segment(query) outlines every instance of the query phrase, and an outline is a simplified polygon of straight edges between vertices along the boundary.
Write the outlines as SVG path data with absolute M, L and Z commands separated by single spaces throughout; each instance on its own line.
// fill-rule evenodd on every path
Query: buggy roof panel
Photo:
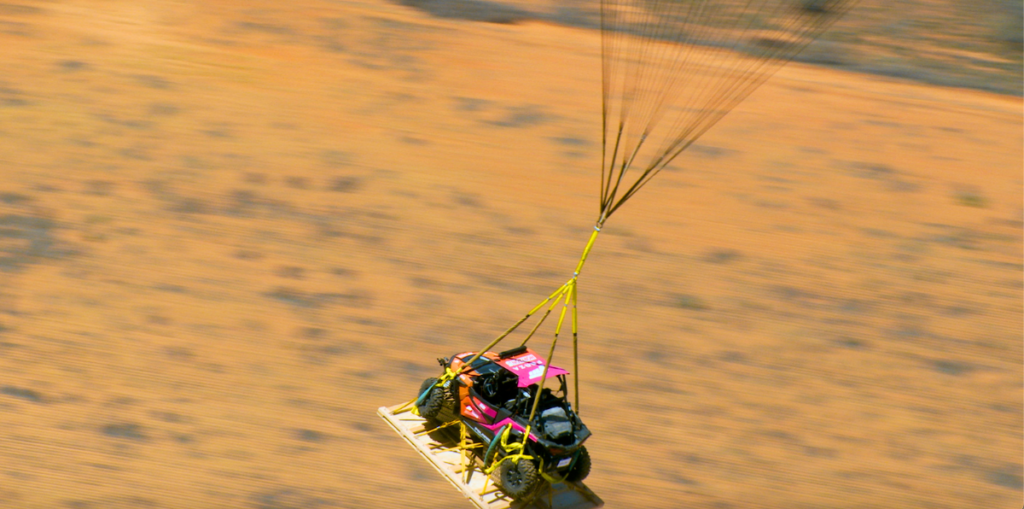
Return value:
M 518 387 L 524 388 L 539 382 L 543 374 L 545 366 L 545 362 L 543 358 L 535 352 L 527 348 L 526 350 L 513 356 L 499 359 L 494 361 L 518 376 Z M 547 378 L 551 378 L 568 373 L 568 371 L 552 365 L 548 367 Z

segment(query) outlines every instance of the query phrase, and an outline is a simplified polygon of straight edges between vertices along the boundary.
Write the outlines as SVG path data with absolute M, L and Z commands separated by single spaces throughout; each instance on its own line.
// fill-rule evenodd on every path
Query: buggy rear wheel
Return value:
M 581 482 L 589 475 L 591 468 L 591 458 L 586 448 L 581 446 L 577 457 L 572 469 L 566 474 L 565 479 L 567 481 L 576 483 Z
M 444 390 L 435 386 L 439 379 L 431 377 L 422 382 L 418 396 L 422 396 L 424 392 L 430 391 L 428 395 L 417 405 L 417 409 L 421 417 L 428 420 L 436 420 L 443 407 L 444 401 Z
M 510 460 L 503 460 L 499 468 L 499 482 L 504 492 L 514 499 L 518 499 L 523 498 L 528 495 L 537 487 L 540 477 L 532 460 L 522 458 L 517 462 Z

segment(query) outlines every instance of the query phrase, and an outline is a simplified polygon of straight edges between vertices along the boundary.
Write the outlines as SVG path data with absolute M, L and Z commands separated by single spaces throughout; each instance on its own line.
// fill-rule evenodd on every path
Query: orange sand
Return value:
M 0 506 L 16 508 L 456 508 L 469 506 L 373 414 L 376 407 L 409 399 L 421 380 L 438 370 L 433 359 L 484 345 L 568 277 L 596 216 L 600 146 L 598 35 L 593 31 L 536 23 L 502 25 L 440 19 L 383 2 L 109 2 L 71 1 L 0 7 L 0 271 L 0 367 Z M 613 508 L 1020 508 L 1022 464 L 1022 100 L 792 65 L 759 90 L 608 222 L 580 279 L 582 414 L 593 431 L 591 486 Z

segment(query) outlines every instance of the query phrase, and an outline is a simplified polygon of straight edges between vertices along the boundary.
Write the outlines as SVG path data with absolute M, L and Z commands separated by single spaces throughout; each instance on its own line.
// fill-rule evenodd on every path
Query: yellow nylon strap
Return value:
M 549 309 L 548 314 L 564 296 L 565 300 L 555 329 L 554 336 L 539 384 L 537 393 L 534 397 L 533 405 L 527 422 L 532 422 L 535 416 L 547 377 L 548 370 L 550 366 L 560 333 L 570 302 L 573 306 L 572 319 L 574 370 L 574 392 L 577 410 L 579 405 L 578 396 L 578 348 L 577 344 L 578 334 L 578 316 L 576 303 L 577 293 L 577 283 L 579 274 L 597 238 L 600 228 L 595 226 L 586 246 L 572 278 L 561 286 L 558 297 Z M 528 432 L 523 439 L 522 445 L 524 448 L 528 438 Z
M 467 461 L 468 457 L 467 453 L 468 439 L 468 430 L 466 424 L 460 421 L 460 440 L 458 445 L 460 456 L 460 465 L 464 468 L 463 483 L 468 482 L 470 472 L 468 468 L 469 463 Z
M 417 397 L 405 403 L 393 412 L 397 414 L 409 409 L 414 415 L 419 416 L 418 408 L 414 404 L 418 398 Z M 436 386 L 441 386 L 446 382 L 452 380 L 460 374 L 452 370 L 447 365 L 445 368 L 445 372 L 435 385 Z
M 578 277 L 594 245 L 604 220 L 603 216 L 596 225 L 586 245 L 572 277 L 544 300 L 538 304 L 523 317 L 464 364 L 463 370 L 467 369 L 474 362 L 517 328 L 545 305 L 551 303 L 544 315 L 525 338 L 521 345 L 526 344 L 558 304 L 562 301 L 563 305 L 556 328 L 554 336 L 539 385 L 538 391 L 535 396 L 528 422 L 534 419 L 560 332 L 570 303 L 572 303 L 572 322 L 574 369 L 574 387 L 575 405 L 578 413 L 579 404 L 578 333 L 577 286 Z M 529 426 L 522 442 L 511 446 L 518 450 L 523 450 L 529 437 Z M 502 437 L 502 447 L 511 452 L 507 443 L 507 432 Z M 522 454 L 507 456 L 501 461 L 515 455 L 516 462 Z M 499 463 L 495 462 L 491 470 Z M 449 376 L 447 370 L 445 376 Z
M 577 301 L 577 286 L 573 285 L 571 297 L 572 303 L 572 322 L 573 344 L 573 368 L 575 409 L 577 413 L 580 411 L 579 404 L 579 378 L 578 355 L 578 324 Z
M 575 273 L 574 279 L 580 272 L 595 242 L 597 236 L 600 231 L 599 227 L 595 225 L 594 230 L 586 246 L 579 262 L 576 268 Z
M 539 303 L 524 316 L 472 357 L 464 365 L 464 370 L 511 333 L 543 307 L 553 300 L 555 301 L 522 343 L 523 346 L 533 335 L 557 303 L 565 296 L 567 303 L 570 298 L 575 296 L 575 287 L 578 276 L 596 240 L 601 226 L 599 222 L 595 227 L 587 243 L 571 279 L 557 289 L 545 299 Z M 577 333 L 578 327 L 574 312 L 574 337 Z
M 532 423 L 542 395 L 548 372 L 557 342 L 561 327 L 564 321 L 569 299 L 567 297 L 560 314 L 559 320 L 556 326 L 554 337 L 544 367 L 538 387 L 537 392 L 534 396 L 534 400 L 527 423 Z M 575 287 L 575 278 L 569 282 Z M 524 437 L 524 446 L 529 435 Z
M 577 293 L 577 286 L 576 282 L 584 264 L 594 244 L 604 222 L 606 216 L 602 215 L 598 222 L 594 227 L 594 231 L 591 235 L 581 257 L 574 274 L 570 291 L 570 296 L 566 299 L 572 301 L 572 322 L 573 344 L 573 361 L 574 395 L 576 412 L 579 412 L 579 377 L 578 354 L 578 328 Z
M 540 475 L 547 481 L 551 484 L 556 484 L 565 480 L 561 478 L 556 478 L 546 473 L 543 468 L 544 462 L 543 458 L 539 458 L 539 465 L 537 470 Z
M 566 284 L 560 289 L 562 293 L 557 296 L 551 303 L 545 313 L 519 346 L 525 346 L 527 342 L 531 339 L 534 334 L 549 316 L 551 312 L 557 305 L 565 294 Z
M 510 452 L 516 450 L 523 450 L 523 444 L 514 442 L 510 444 L 508 443 L 508 439 L 512 428 L 510 427 L 506 428 L 501 437 L 500 444 L 505 452 Z M 525 433 L 528 437 L 530 430 L 530 426 L 527 426 Z
M 563 294 L 566 285 L 563 285 L 554 292 L 546 299 L 537 305 L 522 318 L 495 339 L 483 349 L 472 357 L 469 361 L 465 363 L 463 369 L 467 369 L 487 351 L 488 351 L 517 328 L 534 314 L 538 310 L 558 295 Z
M 455 379 L 460 374 L 452 370 L 449 366 L 445 366 L 445 374 L 439 379 L 437 384 L 434 385 L 438 386 L 442 386 L 446 382 Z
M 521 459 L 533 460 L 532 456 L 522 454 L 521 452 L 513 454 L 513 451 L 522 451 L 524 447 L 524 443 L 520 443 L 516 442 L 508 443 L 509 436 L 512 428 L 509 425 L 502 434 L 500 440 L 500 445 L 507 454 L 499 460 L 495 461 L 484 469 L 485 474 L 490 475 L 504 460 L 510 460 L 516 463 Z M 528 439 L 530 429 L 528 425 L 525 431 L 525 435 Z
M 393 411 L 394 414 L 398 414 L 406 410 L 416 402 L 417 398 L 413 398 L 403 404 L 398 408 Z M 418 416 L 418 411 L 413 407 L 412 413 Z
M 518 461 L 523 460 L 532 460 L 535 458 L 533 456 L 522 454 L 510 454 L 497 461 L 488 469 L 483 472 L 489 476 L 493 471 L 499 467 L 501 463 L 507 460 L 513 462 L 513 464 L 518 464 Z

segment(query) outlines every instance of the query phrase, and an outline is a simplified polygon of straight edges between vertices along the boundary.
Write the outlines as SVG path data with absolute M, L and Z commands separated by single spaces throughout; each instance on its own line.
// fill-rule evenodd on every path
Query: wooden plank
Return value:
M 603 506 L 603 501 L 581 483 L 561 483 L 547 486 L 530 502 L 515 501 L 508 497 L 477 468 L 470 469 L 466 479 L 459 449 L 442 441 L 457 442 L 457 427 L 431 433 L 427 432 L 425 420 L 406 410 L 396 413 L 403 405 L 396 405 L 391 407 L 380 407 L 377 412 L 389 425 L 451 484 L 457 489 L 478 509 L 595 509 Z

